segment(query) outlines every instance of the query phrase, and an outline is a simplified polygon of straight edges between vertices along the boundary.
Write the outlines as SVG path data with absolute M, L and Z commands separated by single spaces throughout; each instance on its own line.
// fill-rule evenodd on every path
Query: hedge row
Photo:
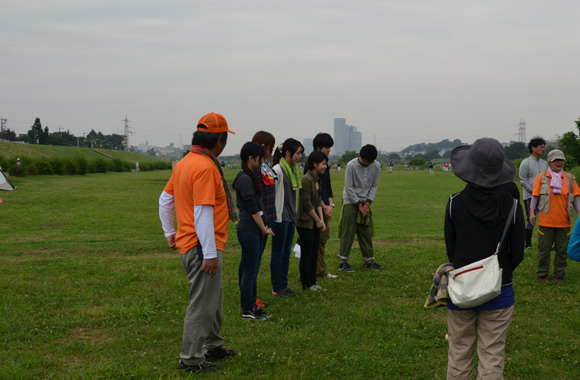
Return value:
M 47 175 L 84 175 L 88 173 L 129 172 L 135 169 L 135 164 L 131 162 L 118 159 L 108 159 L 104 158 L 90 159 L 81 156 L 73 157 L 53 157 L 44 159 L 42 158 L 20 157 L 23 165 L 16 165 L 16 158 L 6 158 L 0 156 L 0 165 L 4 171 L 9 173 L 10 176 Z M 171 162 L 161 161 L 154 162 L 140 163 L 139 167 L 141 171 L 146 171 L 172 169 Z

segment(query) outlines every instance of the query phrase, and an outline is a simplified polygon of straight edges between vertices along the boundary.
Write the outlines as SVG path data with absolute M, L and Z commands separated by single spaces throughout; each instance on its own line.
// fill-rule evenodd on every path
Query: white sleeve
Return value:
M 174 196 L 167 193 L 163 191 L 159 199 L 159 214 L 163 229 L 166 237 L 168 237 L 175 234 L 174 223 L 174 213 L 175 211 Z
M 213 206 L 209 205 L 194 205 L 194 225 L 198 239 L 202 247 L 204 259 L 212 259 L 217 258 L 217 253 L 215 241 L 213 214 Z

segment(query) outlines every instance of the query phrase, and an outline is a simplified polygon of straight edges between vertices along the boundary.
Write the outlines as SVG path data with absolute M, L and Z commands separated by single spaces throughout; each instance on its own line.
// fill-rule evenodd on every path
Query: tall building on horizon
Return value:
M 305 138 L 303 141 L 304 151 L 304 155 L 307 156 L 313 151 L 313 138 Z
M 346 119 L 342 118 L 334 118 L 334 146 L 332 152 L 335 155 L 343 155 L 347 151 L 354 151 L 359 152 L 362 146 L 362 133 L 358 132 L 357 128 L 346 124 Z

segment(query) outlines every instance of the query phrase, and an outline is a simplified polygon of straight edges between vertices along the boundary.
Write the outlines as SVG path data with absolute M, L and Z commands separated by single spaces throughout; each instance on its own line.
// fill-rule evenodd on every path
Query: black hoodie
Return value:
M 514 199 L 508 192 L 498 189 L 483 189 L 468 184 L 464 190 L 452 196 L 448 202 L 446 210 L 444 228 L 447 254 L 450 261 L 456 269 L 488 257 L 494 253 L 502 235 L 509 212 L 513 206 Z M 510 227 L 498 255 L 499 264 L 503 271 L 502 285 L 509 285 L 512 281 L 512 272 L 523 260 L 524 255 L 525 221 L 520 203 L 518 201 L 514 220 L 510 220 Z

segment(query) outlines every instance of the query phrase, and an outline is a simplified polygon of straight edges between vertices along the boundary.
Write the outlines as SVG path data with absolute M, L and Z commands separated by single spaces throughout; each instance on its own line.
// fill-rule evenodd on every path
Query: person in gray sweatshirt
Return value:
M 526 249 L 531 249 L 532 247 L 531 242 L 534 226 L 529 220 L 533 186 L 534 181 L 538 174 L 545 172 L 548 168 L 547 162 L 541 158 L 544 154 L 545 147 L 546 143 L 544 139 L 540 137 L 533 137 L 528 144 L 528 148 L 531 154 L 529 157 L 521 162 L 519 170 L 519 178 L 524 191 L 524 200 L 527 216 L 527 221 L 525 235 L 526 243 L 525 241 Z
M 373 223 L 371 205 L 377 192 L 381 170 L 379 162 L 375 161 L 378 153 L 376 147 L 370 144 L 362 147 L 358 157 L 348 162 L 345 172 L 345 186 L 343 192 L 343 204 L 339 225 L 340 253 L 336 255 L 342 261 L 338 269 L 348 272 L 355 272 L 348 262 L 354 238 L 356 234 L 362 252 L 364 263 L 364 268 L 375 269 L 385 269 L 374 261 L 372 240 L 373 230 Z

